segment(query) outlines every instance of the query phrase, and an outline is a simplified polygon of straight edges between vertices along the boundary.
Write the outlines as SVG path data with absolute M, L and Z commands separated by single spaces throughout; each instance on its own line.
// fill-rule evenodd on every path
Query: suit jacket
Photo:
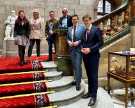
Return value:
M 36 20 L 32 18 L 30 22 L 31 26 L 31 30 L 30 39 L 41 39 L 41 37 L 42 37 L 44 33 L 43 32 L 42 26 L 42 22 L 41 18 L 36 19 Z
M 68 15 L 67 18 L 67 26 L 70 27 L 72 26 L 72 19 L 70 15 Z M 61 27 L 62 24 L 62 20 L 64 19 L 64 16 L 60 17 L 59 23 Z
M 101 31 L 100 30 L 100 29 L 95 26 L 92 26 L 91 30 L 90 31 L 87 35 L 87 40 L 86 37 L 86 31 L 85 29 L 84 35 L 83 35 L 81 44 L 83 48 L 90 48 L 91 49 L 91 53 L 98 53 L 100 48 L 103 44 L 103 40 Z
M 56 19 L 52 20 L 50 20 L 46 21 L 45 29 L 46 37 L 48 35 L 49 36 L 50 35 L 49 30 L 50 30 L 49 25 L 51 23 L 53 23 L 53 26 L 52 31 L 54 32 L 53 35 L 56 35 L 57 34 L 56 31 L 58 28 L 58 20 Z
M 85 27 L 81 25 L 77 25 L 75 33 L 75 41 L 79 41 L 79 45 L 78 46 L 74 48 L 75 47 L 70 47 L 71 51 L 73 49 L 77 49 L 79 52 L 81 48 L 81 41 L 85 31 Z M 67 41 L 71 41 L 72 43 L 72 34 L 73 36 L 72 31 L 73 27 L 74 26 L 68 28 L 67 38 Z

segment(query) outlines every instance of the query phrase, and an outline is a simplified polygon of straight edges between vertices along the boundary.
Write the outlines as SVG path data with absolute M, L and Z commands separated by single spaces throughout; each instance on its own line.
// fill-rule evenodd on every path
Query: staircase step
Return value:
M 49 71 L 51 72 L 46 72 L 46 79 L 49 80 L 54 80 L 52 81 L 56 80 L 60 80 L 58 79 L 62 78 L 62 76 L 63 72 L 53 71 Z
M 89 99 L 81 99 L 76 102 L 68 105 L 67 105 L 59 107 L 60 108 L 88 108 L 88 105 Z M 82 103 L 83 103 L 83 104 L 82 105 Z M 90 108 L 91 108 L 91 107 L 90 106 Z
M 0 74 L 0 84 L 11 83 L 17 83 L 21 82 L 34 81 L 33 77 L 34 78 L 33 74 L 34 75 L 36 73 L 43 73 L 43 74 L 40 75 L 43 75 L 44 74 L 45 77 L 45 80 L 57 80 L 61 78 L 62 77 L 62 73 L 64 72 L 50 71 L 51 72 L 42 71 L 29 71 L 27 72 L 18 72 L 10 73 Z M 43 80 L 44 78 L 43 76 L 39 76 L 41 77 L 36 79 L 38 80 L 34 80 L 36 81 Z
M 65 90 L 71 87 L 72 85 L 73 80 L 74 82 L 74 78 L 71 76 L 64 76 L 66 77 L 62 77 L 61 79 L 55 81 L 49 82 L 47 84 L 48 89 L 56 91 L 60 91 Z
M 55 62 L 54 61 L 50 61 L 48 62 L 41 62 L 41 64 L 45 70 L 46 69 L 48 71 L 56 71 L 57 70 L 57 66 Z
M 44 83 L 46 83 L 48 91 L 56 91 L 54 92 L 59 91 L 65 90 L 71 87 L 72 85 L 73 80 L 74 82 L 74 78 L 71 76 L 67 76 L 65 77 L 64 77 L 58 80 L 54 81 L 49 81 L 49 82 L 44 80 L 38 81 L 37 81 L 32 82 L 34 81 L 27 82 L 17 83 L 5 84 L 1 84 L 0 87 L 1 90 L 2 88 L 2 93 L 0 93 L 1 96 L 7 96 L 16 95 L 30 93 L 34 93 L 35 89 L 34 91 L 34 88 L 28 88 L 31 86 L 33 86 L 33 83 L 35 88 L 35 86 L 38 87 L 35 85 L 39 85 L 39 83 L 43 85 L 41 86 L 45 88 L 43 89 L 41 90 L 44 92 L 46 91 L 46 87 L 44 85 Z M 26 88 L 26 91 L 25 89 L 21 89 L 22 87 Z M 41 91 L 39 89 L 38 88 L 37 92 Z M 3 91 L 4 89 L 5 91 L 5 88 L 7 91 L 8 92 Z M 20 88 L 18 92 L 18 89 L 20 86 L 21 88 Z M 7 90 L 6 88 L 9 87 L 8 88 Z
M 94 106 L 90 107 L 88 107 L 89 99 L 90 98 L 86 99 L 81 99 L 71 104 L 63 106 L 58 107 L 61 108 L 116 108 L 114 107 L 113 98 L 112 100 L 110 96 L 107 92 L 107 90 L 106 92 L 103 88 L 99 88 L 98 91 L 96 104 Z
M 76 91 L 76 87 L 74 86 L 73 86 L 70 88 L 63 91 L 57 92 L 52 94 L 48 94 L 50 101 L 50 102 L 54 105 L 62 106 L 70 104 L 79 100 L 84 93 L 84 89 L 85 90 L 83 86 L 83 84 L 81 84 L 81 90 L 80 91 Z

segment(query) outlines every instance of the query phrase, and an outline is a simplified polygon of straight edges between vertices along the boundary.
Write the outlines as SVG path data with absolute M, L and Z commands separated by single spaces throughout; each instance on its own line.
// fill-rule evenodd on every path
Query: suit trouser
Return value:
M 18 53 L 20 60 L 20 62 L 24 62 L 25 49 L 25 46 L 19 45 L 18 46 Z
M 81 68 L 82 60 L 82 53 L 78 51 L 77 51 L 74 49 L 70 51 L 71 61 L 72 59 L 72 64 L 74 72 L 74 76 L 76 83 L 76 85 L 80 85 L 82 76 L 82 66 Z
M 36 41 L 36 50 L 37 56 L 40 56 L 40 39 L 30 39 L 30 43 L 28 51 L 28 56 L 29 58 L 32 54 L 32 50 L 35 43 Z
M 48 45 L 49 49 L 48 47 L 49 56 L 49 60 L 52 60 L 52 54 L 53 50 L 52 52 L 53 45 L 53 43 L 56 51 L 56 42 L 54 41 L 56 41 L 54 37 L 52 36 L 48 36 L 47 42 L 48 40 Z
M 88 55 L 83 54 L 83 59 L 86 70 L 87 75 L 88 79 L 88 92 L 91 96 L 96 98 L 97 94 L 98 84 L 98 72 L 99 62 L 100 54 L 98 53 L 94 53 L 92 54 L 86 54 Z

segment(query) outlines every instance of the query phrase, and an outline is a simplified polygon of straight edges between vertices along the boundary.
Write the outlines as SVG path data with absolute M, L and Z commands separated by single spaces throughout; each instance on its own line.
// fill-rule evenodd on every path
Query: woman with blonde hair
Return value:
M 28 56 L 29 58 L 32 54 L 32 50 L 35 43 L 36 41 L 36 48 L 37 56 L 40 56 L 40 46 L 41 36 L 43 35 L 42 32 L 43 34 L 42 29 L 42 24 L 40 16 L 39 11 L 38 9 L 34 9 L 33 12 L 33 17 L 30 22 L 31 26 L 30 42 L 30 43 L 28 51 Z

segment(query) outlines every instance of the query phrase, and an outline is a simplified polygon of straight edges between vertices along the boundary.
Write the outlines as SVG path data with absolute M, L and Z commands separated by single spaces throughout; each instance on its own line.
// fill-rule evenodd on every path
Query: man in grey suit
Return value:
M 82 70 L 81 66 L 82 60 L 81 45 L 81 40 L 85 30 L 84 26 L 78 24 L 79 17 L 77 16 L 79 15 L 74 15 L 73 14 L 72 19 L 73 26 L 68 28 L 67 42 L 69 46 L 70 56 L 71 56 L 74 73 L 74 77 L 75 79 L 76 89 L 77 91 L 81 89 L 80 83 L 81 83 L 82 74 Z

